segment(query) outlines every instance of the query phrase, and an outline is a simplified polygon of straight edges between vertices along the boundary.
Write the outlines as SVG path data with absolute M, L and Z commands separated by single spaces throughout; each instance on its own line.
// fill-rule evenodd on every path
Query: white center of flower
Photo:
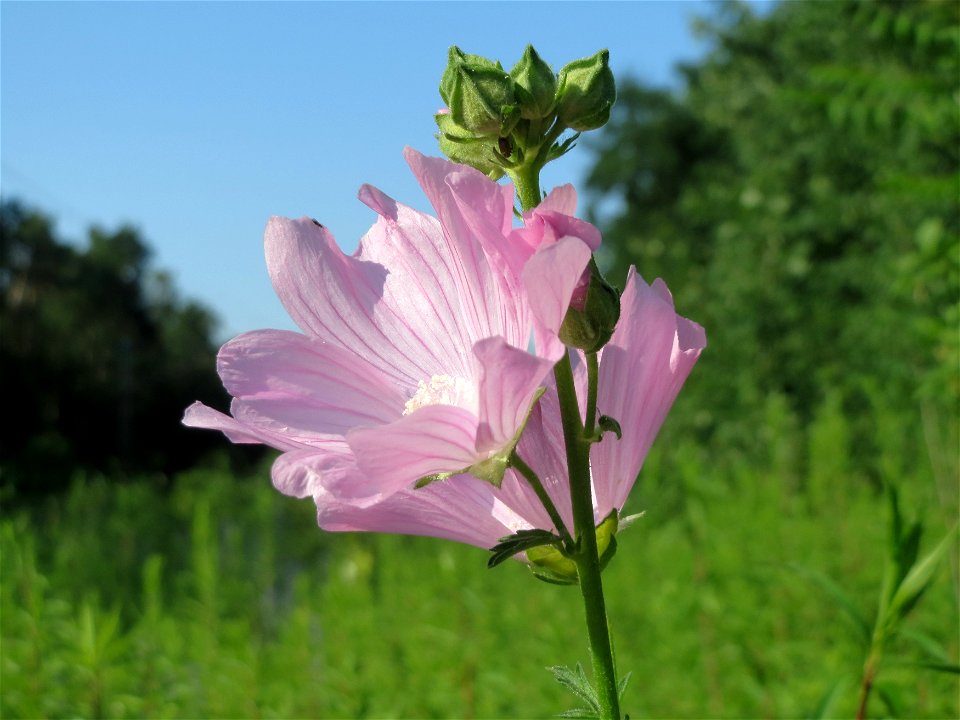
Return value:
M 462 407 L 466 409 L 475 410 L 477 402 L 477 393 L 474 384 L 469 380 L 459 377 L 452 377 L 445 375 L 434 375 L 427 381 L 419 381 L 416 392 L 405 404 L 403 415 L 407 415 L 422 407 L 433 405 L 452 405 Z

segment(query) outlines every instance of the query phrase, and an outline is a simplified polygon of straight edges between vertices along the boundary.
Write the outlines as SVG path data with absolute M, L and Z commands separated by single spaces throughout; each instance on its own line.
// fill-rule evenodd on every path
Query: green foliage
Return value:
M 484 551 L 430 539 L 318 532 L 311 503 L 283 497 L 270 487 L 265 468 L 256 479 L 238 480 L 227 472 L 210 468 L 181 475 L 171 489 L 147 480 L 121 485 L 78 475 L 69 494 L 50 498 L 33 510 L 7 511 L 0 523 L 0 711 L 4 717 L 392 717 L 548 717 L 566 706 L 546 666 L 576 667 L 586 652 L 578 591 L 536 582 L 519 563 L 507 562 L 490 573 Z M 781 402 L 766 410 L 765 458 L 716 457 L 669 431 L 651 455 L 631 500 L 645 518 L 617 537 L 620 550 L 603 575 L 620 668 L 634 671 L 623 709 L 633 717 L 853 717 L 866 646 L 835 597 L 786 566 L 802 566 L 832 580 L 862 615 L 876 603 L 890 549 L 883 520 L 890 502 L 861 482 L 829 486 L 801 468 L 833 473 L 840 459 L 808 460 L 829 445 L 797 442 L 794 420 Z M 960 677 L 930 667 L 955 668 L 958 656 L 956 579 L 943 570 L 957 567 L 955 534 L 933 579 L 886 649 L 873 715 L 888 703 L 904 718 L 956 717 Z M 956 500 L 939 494 L 931 463 L 917 455 L 884 464 L 895 473 L 901 505 L 919 511 L 902 530 L 921 520 L 930 537 L 939 539 L 956 520 Z M 921 426 L 879 406 L 873 443 L 891 443 L 886 434 L 922 434 Z M 837 406 L 825 404 L 814 418 L 821 428 L 840 423 Z
M 126 227 L 113 232 L 91 228 L 86 248 L 78 249 L 56 238 L 50 218 L 5 201 L 0 208 L 0 325 L 3 329 L 0 363 L 7 405 L 17 408 L 17 422 L 7 424 L 0 450 L 0 471 L 4 487 L 23 493 L 40 493 L 63 488 L 75 467 L 117 472 L 175 471 L 189 466 L 216 444 L 214 437 L 186 430 L 178 424 L 185 407 L 198 398 L 222 407 L 227 401 L 215 372 L 214 318 L 206 308 L 178 298 L 169 275 L 150 270 L 148 248 L 136 230 Z
M 960 73 L 960 4 L 949 2 L 781 2 L 760 18 L 745 5 L 727 4 L 699 28 L 714 49 L 702 60 L 685 68 L 686 88 L 679 96 L 624 82 L 609 126 L 593 145 L 596 160 L 588 183 L 597 196 L 597 219 L 604 231 L 605 262 L 619 278 L 633 262 L 647 279 L 662 275 L 675 293 L 678 309 L 706 326 L 709 345 L 681 397 L 675 422 L 714 442 L 718 452 L 762 453 L 758 433 L 770 396 L 782 396 L 805 430 L 821 402 L 843 407 L 851 454 L 846 468 L 867 468 L 877 483 L 876 448 L 867 443 L 875 394 L 902 411 L 914 413 L 919 405 L 936 415 L 938 431 L 956 434 L 960 383 L 960 198 L 958 176 L 960 133 L 956 103 Z

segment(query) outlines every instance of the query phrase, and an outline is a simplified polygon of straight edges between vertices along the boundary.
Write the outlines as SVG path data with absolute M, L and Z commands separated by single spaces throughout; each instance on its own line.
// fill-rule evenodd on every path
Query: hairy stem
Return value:
M 617 683 L 602 584 L 593 508 L 589 461 L 590 442 L 585 436 L 584 427 L 580 419 L 579 408 L 568 354 L 554 367 L 554 371 L 560 404 L 568 467 L 575 532 L 578 545 L 573 557 L 578 569 L 579 583 L 584 603 L 587 627 L 591 650 L 594 675 L 603 717 L 619 720 L 620 716 Z

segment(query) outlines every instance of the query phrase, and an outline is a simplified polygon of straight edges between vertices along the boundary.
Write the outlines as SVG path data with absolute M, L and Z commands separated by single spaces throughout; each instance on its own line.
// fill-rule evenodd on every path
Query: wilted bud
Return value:
M 595 262 L 592 258 L 585 274 L 589 274 L 575 291 L 559 332 L 559 337 L 567 346 L 579 348 L 587 352 L 596 352 L 608 342 L 614 331 L 620 315 L 620 295 L 618 290 L 607 283 L 600 273 Z
M 496 160 L 499 149 L 499 139 L 492 140 L 488 138 L 474 136 L 455 122 L 448 110 L 443 110 L 434 115 L 439 129 L 438 138 L 441 151 L 452 161 L 474 167 L 496 181 L 504 175 L 504 169 Z
M 575 131 L 585 131 L 599 128 L 608 121 L 616 96 L 615 80 L 608 64 L 609 54 L 608 50 L 603 50 L 592 56 L 571 62 L 562 68 L 559 74 L 557 96 L 557 112 L 560 122 Z
M 449 50 L 448 63 L 440 82 L 440 93 L 449 110 L 453 121 L 469 132 L 481 136 L 507 136 L 520 118 L 520 110 L 516 102 L 514 82 L 499 64 L 477 55 L 465 54 L 455 46 Z
M 525 119 L 542 119 L 547 117 L 554 111 L 557 79 L 549 65 L 541 59 L 532 46 L 528 45 L 521 59 L 509 73 L 515 84 L 515 92 L 520 110 L 520 116 Z

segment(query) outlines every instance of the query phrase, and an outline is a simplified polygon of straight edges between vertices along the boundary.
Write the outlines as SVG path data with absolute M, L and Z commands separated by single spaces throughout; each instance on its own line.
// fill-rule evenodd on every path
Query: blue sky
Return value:
M 429 209 L 401 156 L 404 145 L 437 154 L 432 114 L 442 104 L 436 89 L 450 45 L 501 60 L 509 69 L 529 41 L 554 68 L 607 46 L 615 73 L 662 85 L 676 85 L 675 62 L 698 58 L 705 50 L 689 30 L 689 18 L 712 11 L 706 2 L 357 3 L 34 3 L 0 2 L 0 142 L 3 198 L 17 197 L 55 216 L 59 233 L 79 242 L 92 222 L 112 229 L 125 221 L 138 226 L 154 250 L 154 266 L 172 271 L 183 295 L 201 300 L 221 317 L 221 337 L 260 327 L 293 327 L 271 289 L 262 260 L 262 231 L 269 215 L 314 216 L 330 228 L 348 253 L 373 221 L 373 213 L 355 199 L 358 187 L 368 181 L 409 206 Z M 547 169 L 544 186 L 580 181 L 590 157 L 579 147 Z

